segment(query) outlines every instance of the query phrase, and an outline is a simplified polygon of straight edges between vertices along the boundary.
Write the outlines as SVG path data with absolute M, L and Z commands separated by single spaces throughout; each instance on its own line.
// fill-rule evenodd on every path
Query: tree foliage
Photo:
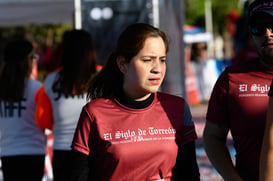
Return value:
M 239 14 L 241 13 L 242 9 L 239 5 L 239 0 L 210 0 L 211 2 L 211 8 L 213 23 L 213 29 L 216 31 L 220 32 L 220 33 L 224 31 L 227 23 L 227 16 L 233 11 L 237 12 Z M 205 26 L 205 1 L 210 1 L 208 0 L 184 0 L 186 21 L 186 24 L 188 24 L 200 26 L 204 28 Z
M 0 28 L 0 36 L 1 44 L 2 44 L 9 39 L 13 37 L 24 37 L 30 40 L 30 41 L 34 41 L 38 43 L 45 43 L 53 47 L 61 41 L 62 36 L 63 32 L 73 27 L 69 24 L 56 24 L 42 25 L 38 24 L 36 25 L 31 25 L 12 27 L 4 27 Z

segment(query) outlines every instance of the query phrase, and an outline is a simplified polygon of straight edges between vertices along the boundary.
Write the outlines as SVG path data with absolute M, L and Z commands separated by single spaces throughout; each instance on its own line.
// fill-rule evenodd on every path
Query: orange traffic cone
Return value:
M 194 72 L 191 67 L 192 66 L 187 66 L 187 73 L 185 81 L 186 87 L 186 98 L 189 105 L 195 105 L 200 104 L 200 97 L 199 95 L 197 81 Z

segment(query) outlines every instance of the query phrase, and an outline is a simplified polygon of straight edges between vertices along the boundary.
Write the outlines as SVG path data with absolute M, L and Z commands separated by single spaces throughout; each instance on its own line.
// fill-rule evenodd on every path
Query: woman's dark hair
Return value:
M 88 84 L 93 77 L 96 72 L 96 68 L 97 60 L 94 46 L 92 37 L 90 33 L 84 30 L 78 30 L 74 29 L 66 32 L 63 35 L 63 43 L 62 68 L 60 71 L 60 75 L 53 85 L 53 91 L 65 94 L 66 95 L 78 95 L 86 92 L 88 88 Z
M 13 39 L 9 41 L 4 49 L 4 55 L 3 60 L 1 64 L 0 77 L 0 101 L 6 101 L 13 102 L 20 101 L 23 99 L 25 84 L 25 79 L 31 71 L 31 65 L 29 60 L 32 55 L 33 49 L 32 43 L 24 39 Z
M 116 61 L 117 57 L 123 57 L 129 63 L 133 57 L 137 55 L 139 51 L 143 48 L 145 40 L 150 37 L 161 37 L 165 44 L 166 49 L 166 53 L 168 52 L 169 42 L 167 37 L 165 33 L 158 29 L 148 24 L 142 23 L 137 23 L 128 26 L 121 34 L 119 37 L 116 48 L 110 55 L 106 63 L 98 74 L 94 78 L 91 82 L 88 91 L 88 99 L 95 99 L 101 97 L 105 98 L 117 93 L 121 90 L 123 82 L 123 75 L 119 69 Z

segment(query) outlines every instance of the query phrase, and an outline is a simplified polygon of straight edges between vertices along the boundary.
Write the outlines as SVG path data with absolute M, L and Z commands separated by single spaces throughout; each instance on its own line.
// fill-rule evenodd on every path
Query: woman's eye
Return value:
M 152 60 L 150 59 L 143 59 L 144 62 L 148 62 Z
M 160 59 L 161 62 L 166 62 L 166 59 Z

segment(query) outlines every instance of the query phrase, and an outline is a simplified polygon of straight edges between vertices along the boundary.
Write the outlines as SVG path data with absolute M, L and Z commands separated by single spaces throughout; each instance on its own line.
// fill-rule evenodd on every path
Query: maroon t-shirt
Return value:
M 232 135 L 236 152 L 236 168 L 244 180 L 258 180 L 259 162 L 260 152 L 264 131 L 266 116 L 268 101 L 268 93 L 271 81 L 273 77 L 273 70 L 266 68 L 257 60 L 253 60 L 237 66 L 233 66 L 226 68 L 217 81 L 214 88 L 209 102 L 207 116 L 207 121 L 209 121 L 220 125 L 224 123 L 228 124 Z
M 172 174 L 172 170 L 176 162 L 178 146 L 183 145 L 189 142 L 193 141 L 197 138 L 192 119 L 188 106 L 182 98 L 161 93 L 157 93 L 151 105 L 142 109 L 134 109 L 123 106 L 116 100 L 100 98 L 92 101 L 83 108 L 79 122 L 71 148 L 90 156 L 96 158 L 96 165 L 98 180 L 103 181 L 109 180 L 113 181 L 128 180 L 134 181 L 145 180 L 159 180 L 163 178 L 166 180 L 171 180 Z

